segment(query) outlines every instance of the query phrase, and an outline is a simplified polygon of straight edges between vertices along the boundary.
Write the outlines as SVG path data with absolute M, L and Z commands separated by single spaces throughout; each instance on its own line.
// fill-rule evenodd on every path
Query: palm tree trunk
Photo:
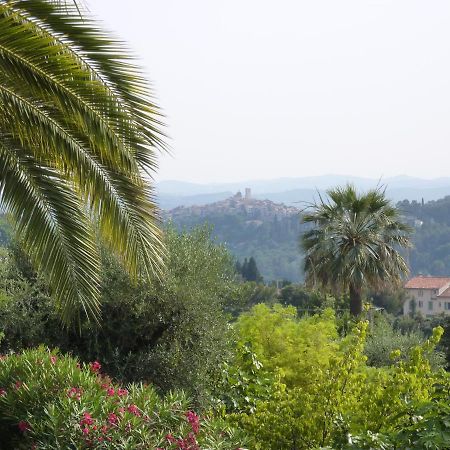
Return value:
M 350 284 L 349 290 L 350 294 L 350 311 L 351 315 L 355 317 L 359 316 L 362 312 L 362 302 L 361 287 Z

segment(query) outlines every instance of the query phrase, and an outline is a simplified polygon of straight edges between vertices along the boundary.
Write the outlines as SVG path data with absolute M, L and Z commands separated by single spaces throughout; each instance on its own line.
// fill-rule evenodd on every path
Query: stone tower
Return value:
M 245 200 L 250 200 L 251 198 L 251 189 L 249 188 L 245 188 Z

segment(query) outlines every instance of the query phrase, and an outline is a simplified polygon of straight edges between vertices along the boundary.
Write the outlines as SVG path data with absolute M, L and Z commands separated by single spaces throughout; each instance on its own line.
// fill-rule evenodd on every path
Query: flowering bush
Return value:
M 162 399 L 151 386 L 132 384 L 125 388 L 116 385 L 101 372 L 101 364 L 96 361 L 87 365 L 81 365 L 72 357 L 64 356 L 41 347 L 0 358 L 0 440 L 3 448 L 31 448 L 35 449 L 88 448 L 141 449 L 164 450 L 237 449 L 242 441 L 231 428 L 218 419 L 211 417 L 200 417 L 190 409 L 189 401 L 183 393 L 169 393 Z

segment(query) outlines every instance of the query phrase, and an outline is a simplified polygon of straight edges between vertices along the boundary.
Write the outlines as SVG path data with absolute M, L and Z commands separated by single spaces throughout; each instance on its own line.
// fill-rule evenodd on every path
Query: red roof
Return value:
M 405 288 L 414 289 L 440 289 L 450 283 L 450 277 L 442 277 L 422 276 L 418 276 L 411 279 L 405 284 Z
M 448 288 L 441 294 L 438 296 L 441 297 L 450 298 L 450 287 Z

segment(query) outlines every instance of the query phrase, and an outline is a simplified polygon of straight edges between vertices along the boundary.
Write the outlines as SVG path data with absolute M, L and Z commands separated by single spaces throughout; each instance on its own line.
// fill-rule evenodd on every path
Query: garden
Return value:
M 0 198 L 2 207 L 0 265 L 0 448 L 14 449 L 289 450 L 312 449 L 450 449 L 450 395 L 448 317 L 435 323 L 415 317 L 400 318 L 374 309 L 368 289 L 376 289 L 380 297 L 399 286 L 408 269 L 400 250 L 409 246 L 408 228 L 379 188 L 360 196 L 352 186 L 337 188 L 302 217 L 309 229 L 301 239 L 305 253 L 306 286 L 275 287 L 244 281 L 227 249 L 213 240 L 208 226 L 182 232 L 161 221 L 152 181 L 157 168 L 157 155 L 168 150 L 163 116 L 146 79 L 124 45 L 107 34 L 77 2 L 42 0 L 0 0 Z
M 44 278 L 34 272 L 21 251 L 13 243 L 3 255 L 0 315 L 0 328 L 4 333 L 0 346 L 3 355 L 0 364 L 0 437 L 6 448 L 47 448 L 258 449 L 312 449 L 445 448 L 449 445 L 450 385 L 442 327 L 438 326 L 427 333 L 402 329 L 386 312 L 354 319 L 348 313 L 336 313 L 333 307 L 337 303 L 331 296 L 309 291 L 317 306 L 314 314 L 299 313 L 300 305 L 289 305 L 281 298 L 253 296 L 259 286 L 241 281 L 234 270 L 234 262 L 225 248 L 212 242 L 207 228 L 179 234 L 173 229 L 166 230 L 169 255 L 164 278 L 133 284 L 110 252 L 103 251 L 101 292 L 102 322 L 98 325 L 84 319 L 80 327 L 63 328 Z

